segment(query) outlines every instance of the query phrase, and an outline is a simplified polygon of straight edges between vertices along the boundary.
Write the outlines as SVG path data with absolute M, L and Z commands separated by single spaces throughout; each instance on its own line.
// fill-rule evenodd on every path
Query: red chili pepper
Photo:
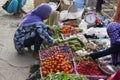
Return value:
M 99 70 L 98 64 L 93 61 L 79 61 L 79 62 L 76 67 L 77 70 L 79 74 L 90 75 L 104 75 L 100 69 Z

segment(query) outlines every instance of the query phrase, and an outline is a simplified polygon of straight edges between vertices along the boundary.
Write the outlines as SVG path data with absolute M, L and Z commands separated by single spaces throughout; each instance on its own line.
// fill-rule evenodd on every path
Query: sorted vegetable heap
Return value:
M 55 54 L 47 59 L 43 60 L 42 61 L 41 65 L 42 69 L 42 74 L 43 76 L 47 76 L 50 72 L 54 72 L 54 73 L 58 72 L 71 73 L 69 74 L 73 73 L 73 69 L 71 61 L 67 58 L 66 59 L 65 55 L 60 54 L 56 53 Z
M 40 80 L 90 80 L 88 79 L 84 76 L 83 75 L 69 74 L 64 73 L 60 72 L 59 72 L 55 74 L 52 73 L 48 75 L 48 76 L 41 79 L 37 79 Z
M 100 69 L 97 62 L 94 61 L 89 59 L 90 58 L 85 58 L 84 56 L 83 60 L 81 57 L 77 63 L 76 68 L 76 69 L 79 74 L 88 75 L 89 75 L 96 76 L 94 75 L 100 76 L 105 75 Z M 77 58 L 76 60 L 78 60 Z
M 69 47 L 69 44 L 65 43 L 67 44 L 60 44 L 56 46 L 53 46 L 47 49 L 42 50 L 40 51 L 41 59 L 47 59 L 47 58 L 52 56 L 53 55 L 55 54 L 53 53 L 65 54 L 65 55 L 68 59 L 72 60 L 75 55 L 73 51 L 72 53 L 72 51 Z
M 85 47 L 85 44 L 80 40 L 76 37 L 72 37 L 65 40 L 62 40 L 58 39 L 57 41 L 60 43 L 65 43 L 65 42 L 69 43 L 69 45 L 72 50 L 72 51 L 76 52 L 74 51 L 80 50 Z
M 68 25 L 67 26 L 63 26 L 61 29 L 61 33 L 64 34 L 72 33 L 70 34 L 72 35 L 83 31 L 82 30 L 82 29 L 74 27 L 75 26 Z

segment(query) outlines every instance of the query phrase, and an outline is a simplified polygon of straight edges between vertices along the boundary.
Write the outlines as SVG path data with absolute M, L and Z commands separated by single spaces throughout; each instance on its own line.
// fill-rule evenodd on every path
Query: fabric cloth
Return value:
M 57 11 L 53 11 L 50 15 L 46 23 L 47 25 L 51 25 L 51 26 L 56 24 L 59 18 L 59 12 Z
M 112 80 L 120 80 L 120 70 L 118 70 Z
M 15 47 L 18 52 L 19 53 L 21 54 L 25 52 L 24 47 L 27 46 L 23 43 L 29 42 L 25 40 L 29 39 L 27 40 L 31 39 L 31 43 L 28 43 L 32 45 L 33 43 L 35 47 L 34 46 L 35 50 L 35 51 L 39 50 L 40 47 L 39 47 L 42 41 L 42 39 L 50 44 L 54 44 L 54 42 L 55 42 L 53 38 L 49 35 L 47 26 L 43 23 L 43 19 L 49 15 L 51 11 L 51 10 L 50 6 L 46 5 L 47 4 L 42 4 L 42 5 L 38 7 L 26 16 L 20 24 L 16 31 L 14 35 L 14 43 Z M 36 41 L 36 39 L 33 39 L 37 37 L 36 36 L 40 38 L 38 39 L 37 40 L 39 40 L 35 43 Z M 40 44 L 37 45 L 37 44 L 38 43 Z M 36 44 L 36 47 L 35 45 Z
M 24 5 L 25 5 L 27 0 L 9 0 L 10 2 L 7 8 L 7 12 L 10 13 L 15 13 L 20 10 L 21 10 Z
M 22 22 L 21 25 L 28 24 L 32 23 L 37 22 L 41 24 L 43 24 L 44 17 L 45 19 L 48 15 L 49 17 L 49 15 L 52 11 L 52 9 L 49 5 L 45 4 L 40 4 L 42 5 L 37 6 L 33 11 L 27 14 L 25 18 Z
M 44 40 L 40 37 L 39 36 L 37 32 L 36 33 L 35 37 L 31 37 L 27 39 L 25 39 L 24 43 L 24 47 L 31 47 L 31 45 L 34 45 L 34 50 L 36 53 L 40 53 L 38 52 L 40 49 L 40 47 L 43 41 Z
M 120 24 L 116 22 L 112 22 L 108 25 L 107 30 L 108 34 L 110 38 L 111 47 L 107 49 L 104 51 L 102 51 L 90 54 L 90 56 L 94 58 L 98 58 L 103 56 L 111 54 L 112 56 L 112 63 L 115 65 L 120 64 Z

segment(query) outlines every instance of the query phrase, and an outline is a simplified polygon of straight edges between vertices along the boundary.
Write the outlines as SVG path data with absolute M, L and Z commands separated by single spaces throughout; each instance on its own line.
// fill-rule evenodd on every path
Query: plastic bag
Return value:
M 84 0 L 73 0 L 73 1 L 78 8 L 84 8 Z

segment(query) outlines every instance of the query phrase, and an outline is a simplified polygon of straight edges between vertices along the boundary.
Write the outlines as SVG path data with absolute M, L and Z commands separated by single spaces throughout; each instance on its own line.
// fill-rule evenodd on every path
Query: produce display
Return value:
M 68 26 L 63 26 L 61 29 L 61 33 L 64 34 L 70 33 L 74 28 L 73 26 L 67 25 Z
M 99 65 L 96 61 L 94 61 L 89 58 L 84 58 L 86 57 L 80 58 L 82 57 L 78 58 L 78 57 L 74 60 L 77 60 L 76 64 L 77 62 L 76 67 L 76 69 L 79 74 L 88 75 L 95 76 L 99 76 L 106 75 L 100 70 Z M 79 60 L 79 61 L 78 62 L 78 60 Z
M 56 33 L 51 36 L 55 39 L 57 39 L 61 37 L 60 27 L 55 25 L 53 25 L 52 28 L 54 29 Z
M 76 37 L 74 37 L 64 40 L 59 40 L 61 39 L 56 40 L 60 43 L 63 43 L 68 42 L 70 47 L 74 52 L 78 50 L 80 50 L 85 47 L 85 44 L 80 40 Z
M 59 72 L 55 74 L 52 73 L 48 75 L 48 76 L 41 79 L 37 79 L 40 80 L 90 80 L 88 79 L 84 76 L 83 75 L 69 74 L 64 73 L 60 72 Z
M 66 39 L 73 36 L 77 36 L 75 35 L 79 33 L 82 32 L 82 29 L 74 27 L 75 26 L 68 25 L 67 26 L 63 26 L 60 31 L 61 31 L 61 35 L 63 39 Z
M 96 50 L 96 45 L 94 45 L 91 43 L 90 42 L 85 44 L 83 42 L 80 37 L 79 39 L 78 36 L 80 34 L 76 34 L 83 31 L 82 30 L 73 26 L 69 25 L 63 26 L 64 27 L 59 27 L 54 25 L 54 26 L 51 27 L 56 31 L 56 34 L 52 35 L 52 36 L 59 44 L 55 46 L 48 45 L 44 45 L 44 48 L 39 52 L 41 61 L 40 67 L 41 66 L 40 70 L 42 77 L 45 77 L 39 80 L 88 80 L 87 78 L 91 80 L 98 79 L 102 79 L 100 78 L 106 79 L 106 77 L 105 73 L 101 70 L 99 66 L 99 62 L 98 60 L 94 60 L 89 57 L 79 57 L 76 52 L 80 50 L 83 50 L 83 48 L 87 50 L 86 52 L 87 54 L 88 49 Z M 81 74 L 79 75 L 76 75 L 72 73 Z M 85 76 L 88 77 L 86 78 L 84 77 Z M 85 75 L 84 76 L 81 76 L 81 75 Z M 87 43 L 87 40 L 86 41 Z
M 47 59 L 47 58 L 52 56 L 53 54 L 54 56 L 54 53 L 64 54 L 68 59 L 72 60 L 74 56 L 75 57 L 76 56 L 74 52 L 72 52 L 71 47 L 70 49 L 69 44 L 65 43 L 66 44 L 60 44 L 56 46 L 53 46 L 47 49 L 42 50 L 40 51 L 40 55 L 41 59 Z
M 47 76 L 50 72 L 54 72 L 54 73 L 58 72 L 62 72 L 71 74 L 74 73 L 71 61 L 66 57 L 64 56 L 66 55 L 55 53 L 53 56 L 49 57 L 47 58 L 49 59 L 42 60 L 41 67 L 42 72 L 42 76 Z
M 97 76 L 101 75 L 104 75 L 102 71 L 99 69 L 98 64 L 92 61 L 81 61 L 83 60 L 79 61 L 79 62 L 76 67 L 77 68 L 77 72 L 80 74 L 89 75 L 99 75 Z

